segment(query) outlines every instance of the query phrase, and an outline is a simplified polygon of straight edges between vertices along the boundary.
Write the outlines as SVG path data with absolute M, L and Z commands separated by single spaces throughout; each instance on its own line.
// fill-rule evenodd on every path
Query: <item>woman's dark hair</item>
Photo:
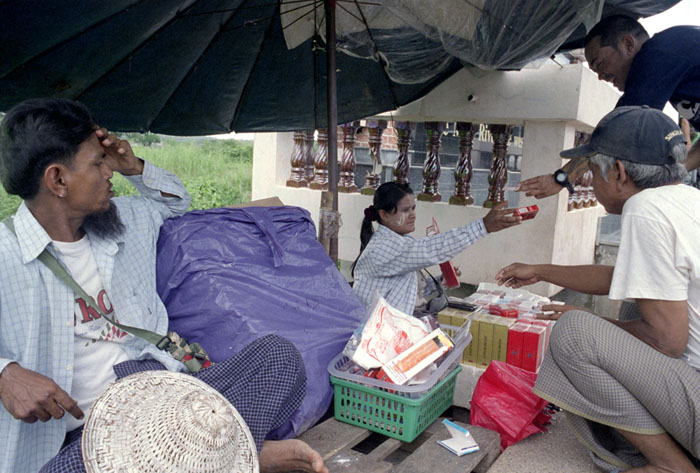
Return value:
M 383 224 L 379 215 L 379 210 L 383 210 L 388 213 L 394 213 L 397 209 L 398 202 L 407 195 L 412 195 L 413 191 L 408 184 L 402 184 L 394 181 L 390 181 L 379 186 L 376 190 L 374 196 L 373 205 L 365 209 L 360 234 L 360 251 L 351 268 L 351 274 L 354 278 L 354 270 L 360 256 L 369 242 L 374 232 L 372 222 L 377 221 L 381 224 Z
M 78 102 L 65 99 L 42 98 L 26 100 L 13 107 L 4 118 L 0 130 L 0 181 L 9 194 L 17 195 L 24 200 L 30 200 L 36 196 L 39 190 L 41 178 L 47 166 L 57 162 L 69 163 L 83 142 L 94 132 L 92 118 L 86 107 Z

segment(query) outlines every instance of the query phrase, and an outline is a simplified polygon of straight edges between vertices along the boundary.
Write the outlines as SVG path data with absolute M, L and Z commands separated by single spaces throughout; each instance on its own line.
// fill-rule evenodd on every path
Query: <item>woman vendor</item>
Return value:
M 407 314 L 431 312 L 433 308 L 427 309 L 427 300 L 439 290 L 430 277 L 426 278 L 419 272 L 427 267 L 447 261 L 478 240 L 488 234 L 519 224 L 522 217 L 512 216 L 513 210 L 505 208 L 505 202 L 493 208 L 484 218 L 439 234 L 417 239 L 409 235 L 415 230 L 416 206 L 412 189 L 407 185 L 387 181 L 375 191 L 374 204 L 365 209 L 360 236 L 361 243 L 360 252 L 352 267 L 354 280 L 353 289 L 370 311 L 379 297 L 383 297 L 390 305 Z M 375 233 L 371 224 L 378 221 L 378 228 Z

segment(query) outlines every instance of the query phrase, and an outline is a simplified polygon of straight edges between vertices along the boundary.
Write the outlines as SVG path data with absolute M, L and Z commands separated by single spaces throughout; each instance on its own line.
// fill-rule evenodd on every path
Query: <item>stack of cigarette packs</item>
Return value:
M 505 362 L 533 372 L 538 371 L 547 348 L 550 334 L 554 321 L 537 319 L 543 305 L 552 303 L 549 299 L 521 290 L 506 289 L 487 283 L 482 283 L 474 294 L 463 300 L 477 307 L 475 311 L 464 311 L 449 307 L 438 314 L 438 322 L 448 335 L 471 319 L 470 331 L 472 335 L 472 342 L 466 347 L 462 359 L 463 363 L 486 369 L 492 360 Z

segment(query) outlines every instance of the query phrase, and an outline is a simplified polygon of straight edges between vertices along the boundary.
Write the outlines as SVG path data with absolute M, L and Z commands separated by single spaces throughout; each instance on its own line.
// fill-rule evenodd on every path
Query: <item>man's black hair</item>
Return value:
M 38 194 L 43 173 L 48 165 L 58 162 L 69 163 L 78 150 L 80 145 L 94 132 L 92 116 L 84 105 L 76 101 L 66 99 L 41 98 L 26 100 L 13 107 L 5 116 L 0 127 L 0 179 L 6 191 L 10 194 L 17 195 L 24 200 L 31 200 Z
M 619 14 L 606 17 L 596 24 L 586 36 L 584 42 L 585 46 L 596 37 L 600 37 L 600 46 L 616 46 L 621 38 L 626 34 L 630 34 L 639 40 L 644 40 L 649 39 L 649 35 L 642 25 L 635 19 L 626 15 Z

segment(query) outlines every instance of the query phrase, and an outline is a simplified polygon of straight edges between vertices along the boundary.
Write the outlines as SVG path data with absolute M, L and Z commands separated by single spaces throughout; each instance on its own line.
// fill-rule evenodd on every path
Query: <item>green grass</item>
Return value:
M 135 154 L 146 160 L 179 176 L 192 198 L 191 209 L 205 209 L 225 206 L 249 201 L 251 196 L 252 168 L 252 142 L 228 140 L 189 140 L 181 141 L 164 137 L 161 146 L 145 146 L 136 144 L 137 140 L 130 136 Z M 5 190 L 0 185 L 0 219 L 12 214 L 20 204 L 20 199 L 6 194 Z M 112 180 L 115 195 L 135 195 L 136 191 L 121 175 L 115 174 Z

